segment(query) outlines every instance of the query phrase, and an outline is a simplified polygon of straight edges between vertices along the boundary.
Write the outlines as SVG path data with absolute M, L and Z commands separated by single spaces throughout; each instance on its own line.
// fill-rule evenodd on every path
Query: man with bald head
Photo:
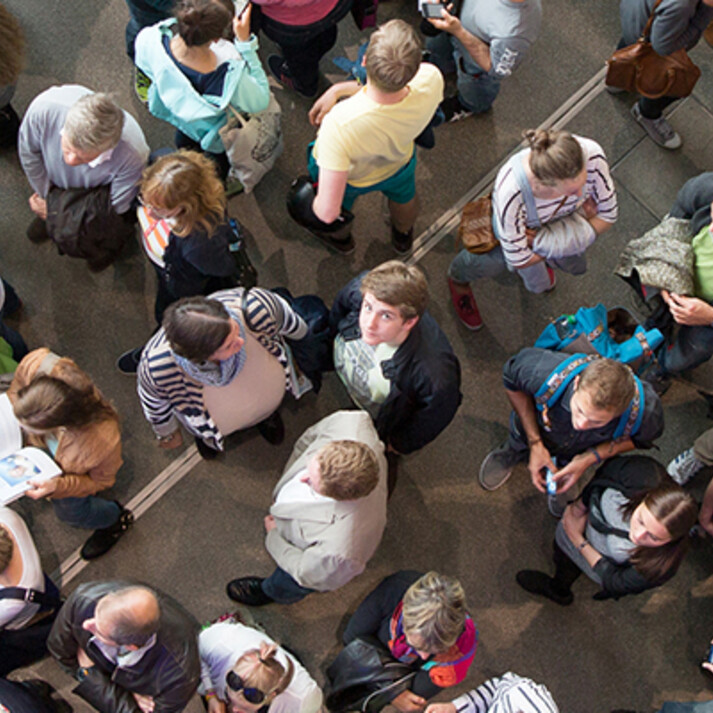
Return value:
M 79 681 L 74 692 L 103 713 L 177 713 L 185 707 L 199 683 L 200 667 L 197 645 L 198 623 L 174 599 L 136 582 L 92 582 L 79 586 L 60 610 L 48 640 L 48 648 L 61 665 Z

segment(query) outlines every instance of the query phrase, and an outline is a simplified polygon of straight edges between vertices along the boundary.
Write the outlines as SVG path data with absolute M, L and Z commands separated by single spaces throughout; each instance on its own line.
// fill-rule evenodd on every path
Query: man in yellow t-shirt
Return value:
M 415 158 L 414 140 L 428 125 L 443 97 L 443 76 L 434 65 L 422 62 L 422 45 L 414 29 L 404 21 L 392 19 L 372 34 L 365 56 L 367 80 L 363 87 L 356 81 L 336 83 L 316 101 L 309 114 L 310 122 L 320 128 L 309 155 L 310 182 L 305 178 L 295 182 L 287 203 L 292 217 L 328 245 L 343 253 L 351 252 L 355 247 L 349 231 L 352 218 L 350 210 L 356 198 L 368 192 L 379 191 L 387 195 L 392 224 L 392 243 L 397 253 L 404 255 L 411 250 L 414 224 L 418 211 L 415 183 Z M 317 181 L 316 196 L 312 184 Z

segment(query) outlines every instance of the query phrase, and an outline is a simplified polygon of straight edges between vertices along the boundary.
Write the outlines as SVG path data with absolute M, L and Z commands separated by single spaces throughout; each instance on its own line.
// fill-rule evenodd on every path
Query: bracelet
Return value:
M 80 666 L 75 672 L 75 679 L 81 683 L 85 680 L 89 673 L 89 668 Z
M 600 465 L 602 462 L 602 458 L 594 447 L 588 449 L 588 451 L 594 455 L 596 462 L 597 465 Z
M 580 553 L 584 548 L 586 546 L 590 544 L 588 541 L 588 540 L 585 539 L 577 548 L 577 549 Z
M 528 438 L 528 445 L 531 446 L 539 442 L 542 442 L 542 438 L 538 436 L 537 438 L 531 439 Z
M 217 694 L 215 690 L 208 690 L 204 695 L 204 699 L 208 700 L 212 698 L 217 698 Z

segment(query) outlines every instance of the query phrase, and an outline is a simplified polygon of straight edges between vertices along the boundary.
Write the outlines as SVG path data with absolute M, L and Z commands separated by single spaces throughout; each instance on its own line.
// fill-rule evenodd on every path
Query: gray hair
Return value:
M 125 119 L 124 112 L 107 93 L 92 93 L 82 97 L 71 106 L 66 116 L 63 129 L 65 137 L 72 147 L 80 151 L 101 153 L 117 145 L 121 137 Z

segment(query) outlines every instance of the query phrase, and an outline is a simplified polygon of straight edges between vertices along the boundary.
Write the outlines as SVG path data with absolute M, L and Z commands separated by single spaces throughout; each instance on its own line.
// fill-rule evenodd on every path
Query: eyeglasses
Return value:
M 226 683 L 229 689 L 234 692 L 238 692 L 242 691 L 243 696 L 249 703 L 256 704 L 261 704 L 267 695 L 257 688 L 245 687 L 244 682 L 240 675 L 231 670 L 226 677 Z
M 145 208 L 151 215 L 160 220 L 164 220 L 178 216 L 182 212 L 181 208 L 171 210 L 156 208 L 145 200 L 140 193 L 137 197 L 139 204 Z

